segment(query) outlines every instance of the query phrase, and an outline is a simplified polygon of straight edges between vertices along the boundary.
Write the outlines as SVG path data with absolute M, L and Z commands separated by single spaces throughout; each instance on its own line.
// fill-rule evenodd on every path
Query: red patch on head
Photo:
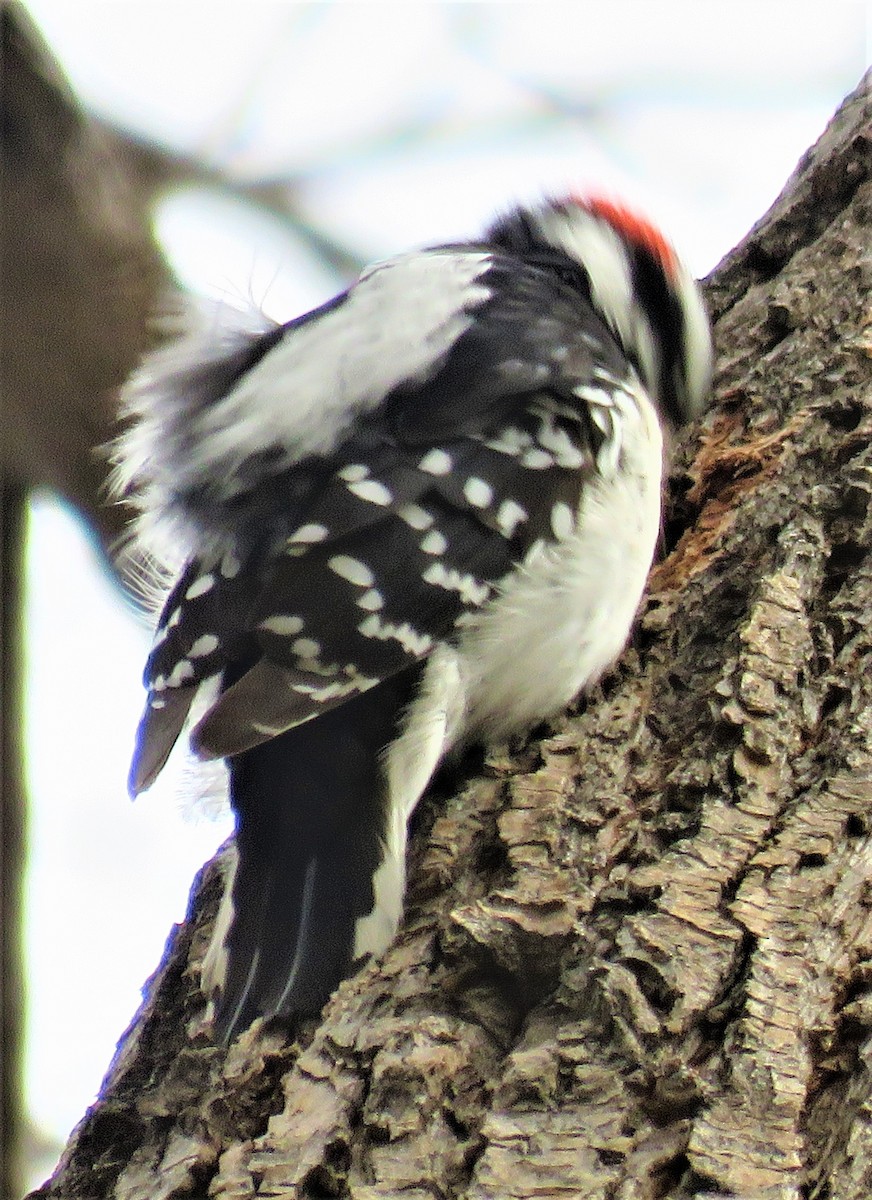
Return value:
M 627 241 L 645 248 L 661 265 L 669 275 L 673 275 L 678 265 L 678 260 L 674 249 L 659 230 L 642 216 L 618 203 L 601 196 L 590 196 L 586 197 L 573 197 L 573 201 L 582 208 L 611 225 L 619 235 Z

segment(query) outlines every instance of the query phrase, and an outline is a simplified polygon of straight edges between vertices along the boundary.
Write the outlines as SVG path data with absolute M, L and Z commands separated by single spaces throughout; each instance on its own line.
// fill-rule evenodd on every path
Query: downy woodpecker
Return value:
M 357 960 L 387 947 L 402 915 L 407 821 L 441 759 L 453 748 L 523 730 L 563 708 L 621 655 L 640 601 L 660 527 L 665 435 L 702 411 L 710 383 L 712 343 L 700 291 L 668 243 L 649 223 L 609 200 L 572 197 L 514 211 L 492 224 L 480 241 L 439 246 L 376 263 L 339 297 L 284 325 L 239 318 L 210 326 L 148 362 L 127 395 L 133 430 L 123 438 L 120 481 L 181 549 L 187 562 L 166 601 L 145 672 L 148 695 L 129 780 L 133 795 L 150 786 L 180 735 L 201 685 L 213 680 L 213 698 L 189 735 L 198 757 L 227 759 L 236 849 L 204 974 L 218 1040 L 229 1041 L 259 1016 L 315 1014 Z

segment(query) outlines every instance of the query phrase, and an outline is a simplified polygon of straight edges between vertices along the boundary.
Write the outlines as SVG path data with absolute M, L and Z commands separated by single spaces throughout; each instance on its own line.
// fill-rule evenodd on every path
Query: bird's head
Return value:
M 665 417 L 676 427 L 696 417 L 705 407 L 711 383 L 712 353 L 710 325 L 700 287 L 663 234 L 646 219 L 620 203 L 600 196 L 573 196 L 518 210 L 496 221 L 487 234 L 487 242 L 538 260 L 558 271 L 584 292 L 621 344 L 651 395 L 656 399 Z

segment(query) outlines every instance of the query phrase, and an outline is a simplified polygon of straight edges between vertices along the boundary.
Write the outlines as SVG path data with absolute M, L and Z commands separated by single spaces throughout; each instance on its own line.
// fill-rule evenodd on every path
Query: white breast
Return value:
M 465 717 L 462 741 L 498 738 L 523 729 L 563 709 L 581 689 L 594 683 L 622 652 L 640 602 L 660 528 L 663 449 L 661 429 L 650 401 L 641 389 L 623 398 L 616 426 L 621 443 L 614 468 L 607 474 L 598 474 L 585 489 L 574 529 L 559 542 L 535 547 L 524 564 L 465 632 L 459 645 L 459 673 L 464 682 Z

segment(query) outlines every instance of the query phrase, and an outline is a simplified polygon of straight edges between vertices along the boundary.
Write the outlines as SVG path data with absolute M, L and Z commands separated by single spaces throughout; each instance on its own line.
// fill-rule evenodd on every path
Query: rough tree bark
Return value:
M 492 752 L 426 801 L 412 842 L 409 909 L 400 937 L 385 957 L 342 985 L 322 1016 L 292 1038 L 251 1030 L 225 1054 L 209 1043 L 196 982 L 218 891 L 220 862 L 206 867 L 107 1076 L 100 1099 L 75 1131 L 56 1174 L 34 1197 L 70 1200 L 239 1200 L 255 1196 L 365 1200 L 526 1200 L 533 1196 L 651 1200 L 662 1197 L 865 1200 L 872 1192 L 872 583 L 872 338 L 868 327 L 871 129 L 867 79 L 846 103 L 771 210 L 707 282 L 720 351 L 716 406 L 676 456 L 664 550 L 634 644 L 599 691 L 538 738 Z

